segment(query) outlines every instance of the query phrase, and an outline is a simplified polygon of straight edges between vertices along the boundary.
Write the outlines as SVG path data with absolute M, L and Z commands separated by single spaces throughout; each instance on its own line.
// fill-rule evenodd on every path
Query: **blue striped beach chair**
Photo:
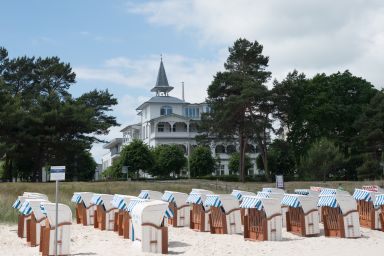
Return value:
M 213 192 L 208 190 L 200 189 L 192 189 L 192 190 L 188 197 L 186 201 L 187 204 L 191 205 L 190 216 L 190 229 L 201 232 L 210 232 L 209 219 L 210 207 L 208 206 L 206 207 L 203 205 L 206 198 L 208 194 L 213 194 Z
M 372 191 L 363 189 L 355 189 L 353 196 L 357 203 L 357 210 L 359 214 L 359 218 L 360 224 L 363 227 L 369 228 L 373 230 L 381 230 L 381 224 L 379 215 L 380 213 L 380 208 L 373 206 L 377 195 L 380 193 Z M 379 191 L 379 188 L 376 188 L 376 191 Z

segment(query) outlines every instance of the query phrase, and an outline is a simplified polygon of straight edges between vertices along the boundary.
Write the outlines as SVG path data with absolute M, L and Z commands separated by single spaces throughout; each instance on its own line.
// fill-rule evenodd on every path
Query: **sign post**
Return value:
M 129 181 L 128 168 L 128 166 L 122 166 L 122 173 L 124 174 L 128 174 L 126 175 L 127 181 Z
M 58 231 L 58 227 L 57 229 L 58 223 L 58 207 L 59 187 L 59 181 L 64 180 L 65 180 L 65 166 L 51 166 L 50 173 L 50 180 L 53 181 L 53 180 L 56 181 L 55 204 L 56 202 L 55 217 L 55 236 L 54 245 L 55 243 L 54 255 L 57 256 L 57 251 Z
M 284 189 L 284 179 L 283 175 L 275 175 L 276 183 L 276 188 Z

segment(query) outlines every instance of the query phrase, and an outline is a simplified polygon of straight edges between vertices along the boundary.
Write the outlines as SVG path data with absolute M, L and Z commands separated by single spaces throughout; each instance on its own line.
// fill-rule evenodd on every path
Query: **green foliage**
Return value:
M 240 155 L 237 151 L 236 153 L 231 154 L 229 161 L 228 167 L 230 172 L 230 174 L 234 174 L 238 175 L 239 174 L 240 166 Z M 252 163 L 248 155 L 245 155 L 245 170 L 247 171 L 253 167 Z
M 148 173 L 153 166 L 155 161 L 153 156 L 148 146 L 140 140 L 136 139 L 127 145 L 122 148 L 120 155 L 120 159 L 114 165 L 115 170 L 112 172 L 116 175 L 121 172 L 123 166 L 128 166 L 129 174 L 136 178 L 140 177 L 139 176 L 139 171 L 141 170 Z
M 199 146 L 195 148 L 194 148 L 192 152 L 191 151 L 190 162 L 190 168 L 191 176 L 194 177 L 203 176 L 211 174 L 215 171 L 215 160 L 212 156 L 211 152 L 209 148 L 204 146 Z
M 284 175 L 284 178 L 286 181 L 295 179 L 294 178 L 296 168 L 294 154 L 292 149 L 289 143 L 283 140 L 275 139 L 271 144 L 268 150 L 268 155 L 269 165 L 270 171 L 272 176 L 280 174 Z
M 41 180 L 40 173 L 43 166 L 59 164 L 68 166 L 68 179 L 91 179 L 93 175 L 95 164 L 88 153 L 93 143 L 100 141 L 94 135 L 108 134 L 108 128 L 117 124 L 115 118 L 106 114 L 117 102 L 108 91 L 94 91 L 84 94 L 78 98 L 72 97 L 68 90 L 76 81 L 76 76 L 69 63 L 62 63 L 58 57 L 38 58 L 24 56 L 9 60 L 7 52 L 4 48 L 0 48 L 0 116 L 0 152 L 5 162 L 5 168 L 3 177 L 9 180 L 16 177 L 26 180 Z
M 272 74 L 265 70 L 268 65 L 269 58 L 262 55 L 263 46 L 256 41 L 251 43 L 245 39 L 237 39 L 233 46 L 229 48 L 229 56 L 226 63 L 224 64 L 226 71 L 217 73 L 208 89 L 208 101 L 212 111 L 202 116 L 202 121 L 201 130 L 210 135 L 221 137 L 235 138 L 239 140 L 240 150 L 240 180 L 245 181 L 245 164 L 244 160 L 246 143 L 251 139 L 255 138 L 262 152 L 263 158 L 267 158 L 266 151 L 266 146 L 268 138 L 267 129 L 271 128 L 269 96 L 269 91 L 265 84 Z
M 321 180 L 326 181 L 330 175 L 338 175 L 338 172 L 342 171 L 342 165 L 346 160 L 344 156 L 340 151 L 338 147 L 331 141 L 325 138 L 321 138 L 321 139 L 312 144 L 306 155 L 302 157 L 301 162 L 299 168 L 300 173 L 304 179 L 309 180 Z
M 152 153 L 154 157 L 155 161 L 153 168 L 151 168 L 150 172 L 153 176 L 162 177 L 169 177 L 172 173 L 173 177 L 175 177 L 180 175 L 182 168 L 186 165 L 187 159 L 185 158 L 183 150 L 177 145 L 159 145 L 153 149 L 152 148 Z
M 382 168 L 379 161 L 371 156 L 372 155 L 364 155 L 363 160 L 364 158 L 363 164 L 357 168 L 357 175 L 359 180 L 372 180 L 380 178 L 382 175 Z

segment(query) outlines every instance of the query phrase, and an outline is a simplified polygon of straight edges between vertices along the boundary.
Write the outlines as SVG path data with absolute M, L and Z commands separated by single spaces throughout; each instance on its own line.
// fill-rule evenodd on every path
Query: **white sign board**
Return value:
M 276 183 L 276 188 L 279 188 L 284 189 L 284 180 L 283 175 L 275 175 Z
M 61 181 L 65 180 L 65 166 L 51 166 L 50 171 L 50 180 L 53 181 Z

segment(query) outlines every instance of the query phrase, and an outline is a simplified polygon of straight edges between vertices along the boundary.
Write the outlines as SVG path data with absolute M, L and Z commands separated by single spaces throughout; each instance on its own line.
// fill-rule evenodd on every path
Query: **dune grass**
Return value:
M 74 204 L 70 202 L 73 192 L 89 191 L 96 193 L 138 195 L 141 189 L 147 189 L 161 191 L 167 190 L 184 192 L 189 193 L 192 188 L 201 188 L 210 190 L 219 193 L 230 193 L 233 189 L 237 189 L 255 192 L 261 190 L 262 187 L 274 187 L 275 183 L 265 183 L 251 182 L 247 183 L 233 182 L 228 182 L 201 180 L 193 180 L 162 181 L 150 182 L 126 182 L 122 181 L 108 182 L 64 182 L 60 183 L 60 202 L 68 205 L 74 210 Z M 25 183 L 20 182 L 16 183 L 0 183 L 0 223 L 15 223 L 17 220 L 18 212 L 11 207 L 18 195 L 22 195 L 24 191 L 42 193 L 47 195 L 50 201 L 55 202 L 55 183 Z M 297 188 L 309 188 L 309 186 L 320 186 L 337 188 L 340 183 L 342 184 L 343 188 L 353 194 L 354 188 L 359 188 L 363 185 L 368 184 L 373 184 L 382 185 L 382 181 L 368 182 L 335 182 L 285 182 L 285 189 L 290 192 Z

